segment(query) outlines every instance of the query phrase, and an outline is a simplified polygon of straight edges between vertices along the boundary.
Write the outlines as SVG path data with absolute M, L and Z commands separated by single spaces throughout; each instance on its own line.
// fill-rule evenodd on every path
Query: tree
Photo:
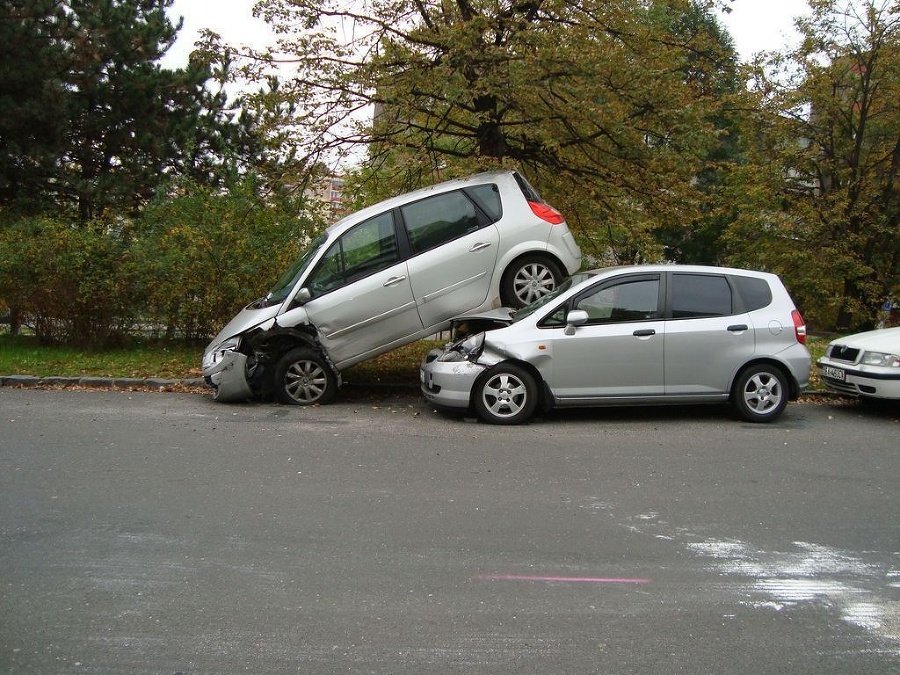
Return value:
M 751 136 L 757 143 L 750 151 L 751 162 L 744 168 L 744 184 L 757 186 L 745 195 L 745 208 L 732 229 L 733 259 L 788 273 L 819 327 L 843 330 L 872 327 L 884 301 L 900 292 L 900 126 L 900 4 L 895 0 L 810 0 L 811 16 L 798 22 L 804 40 L 797 50 L 758 64 L 756 86 L 761 104 Z
M 61 36 L 68 22 L 65 9 L 55 1 L 17 2 L 2 0 L 0 4 L 0 109 L 4 110 L 0 118 L 0 202 L 6 206 L 15 201 L 28 206 L 40 203 L 41 191 L 39 187 L 47 182 L 58 160 L 58 149 L 65 141 L 65 108 L 66 86 L 64 81 L 67 52 Z
M 747 99 L 741 78 L 737 52 L 732 38 L 716 18 L 695 6 L 691 11 L 674 18 L 675 22 L 671 29 L 676 34 L 704 33 L 716 42 L 722 58 L 715 71 L 710 73 L 705 70 L 703 58 L 688 59 L 688 68 L 692 67 L 694 59 L 699 62 L 694 76 L 698 81 L 707 80 L 708 94 L 720 103 L 712 112 L 712 121 L 716 134 L 702 167 L 694 178 L 694 185 L 704 198 L 696 218 L 687 222 L 666 224 L 655 231 L 654 235 L 664 246 L 666 259 L 684 264 L 721 264 L 727 250 L 722 240 L 733 212 L 726 198 L 729 167 L 740 161 L 740 143 L 741 123 L 747 104 Z
M 112 211 L 122 214 L 137 211 L 167 176 L 183 174 L 212 179 L 225 161 L 241 152 L 240 126 L 232 122 L 223 93 L 205 87 L 212 75 L 209 64 L 194 60 L 184 69 L 166 70 L 158 62 L 174 41 L 178 28 L 170 23 L 164 12 L 174 0 L 1 0 L 0 7 L 0 100 L 4 113 L 0 120 L 0 205 L 29 213 L 45 208 L 70 210 L 84 223 Z
M 260 0 L 255 9 L 282 35 L 277 51 L 247 52 L 243 77 L 260 79 L 272 64 L 288 62 L 294 73 L 277 89 L 260 95 L 297 105 L 298 140 L 311 158 L 354 143 L 368 146 L 367 172 L 378 177 L 390 176 L 392 191 L 483 168 L 516 164 L 563 209 L 589 249 L 632 261 L 661 255 L 652 237 L 653 227 L 682 224 L 698 215 L 703 197 L 693 184 L 719 134 L 714 117 L 719 104 L 710 82 L 732 57 L 706 23 L 680 21 L 685 14 L 710 12 L 716 0 L 579 0 L 478 0 L 351 3 L 315 0 Z M 374 109 L 374 123 L 366 114 Z

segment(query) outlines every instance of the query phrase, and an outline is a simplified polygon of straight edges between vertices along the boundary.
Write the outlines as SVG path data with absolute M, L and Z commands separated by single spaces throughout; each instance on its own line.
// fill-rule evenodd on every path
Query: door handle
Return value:
M 482 243 L 477 243 L 472 246 L 469 250 L 469 252 L 475 252 L 487 248 L 491 246 L 491 242 L 480 242 Z
M 747 331 L 749 327 L 745 324 L 735 324 L 737 325 L 732 325 L 727 328 L 728 331 L 734 333 Z
M 394 286 L 402 282 L 406 279 L 406 276 L 401 276 L 397 277 L 392 277 L 387 280 L 383 285 L 383 287 L 387 287 Z
M 655 335 L 656 333 L 655 329 L 642 329 L 634 331 L 633 335 L 636 337 L 649 337 Z

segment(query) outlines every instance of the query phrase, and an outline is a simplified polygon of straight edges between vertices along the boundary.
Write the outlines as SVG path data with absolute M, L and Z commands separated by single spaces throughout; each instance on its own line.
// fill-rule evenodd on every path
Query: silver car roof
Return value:
M 465 177 L 453 179 L 421 188 L 395 196 L 363 208 L 348 215 L 329 226 L 326 230 L 330 237 L 343 232 L 356 224 L 374 216 L 408 203 L 414 202 L 431 194 L 437 194 L 475 185 L 499 181 L 505 179 L 510 179 L 517 171 L 511 170 L 483 172 Z
M 600 268 L 589 270 L 590 274 L 606 276 L 628 272 L 663 272 L 672 271 L 692 273 L 725 274 L 742 275 L 760 277 L 777 278 L 776 274 L 755 270 L 728 267 L 670 263 L 660 263 L 656 264 L 626 265 Z

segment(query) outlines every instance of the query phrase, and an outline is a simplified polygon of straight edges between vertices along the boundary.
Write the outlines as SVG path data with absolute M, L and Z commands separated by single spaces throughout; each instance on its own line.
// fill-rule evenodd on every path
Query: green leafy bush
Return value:
M 24 315 L 42 343 L 63 342 L 88 346 L 108 345 L 119 339 L 132 323 L 136 310 L 134 267 L 129 264 L 130 252 L 127 238 L 122 230 L 103 223 L 93 222 L 77 226 L 63 220 L 46 217 L 39 217 L 13 222 L 0 230 L 0 248 L 5 252 L 0 258 L 0 295 L 6 303 Z
M 42 217 L 24 218 L 0 223 L 0 305 L 15 309 L 42 343 L 61 343 L 102 348 L 120 343 L 136 328 L 170 338 L 204 339 L 211 336 L 248 301 L 265 293 L 323 223 L 311 215 L 301 215 L 302 199 L 261 197 L 256 185 L 247 179 L 227 192 L 183 184 L 175 195 L 153 201 L 138 218 L 76 224 L 58 218 Z
M 143 307 L 147 317 L 165 327 L 166 335 L 197 339 L 210 337 L 244 305 L 254 298 L 265 294 L 281 273 L 297 256 L 321 223 L 298 213 L 302 204 L 289 199 L 260 199 L 252 182 L 246 181 L 226 193 L 194 186 L 181 190 L 177 196 L 154 202 L 145 211 L 134 247 L 145 289 Z

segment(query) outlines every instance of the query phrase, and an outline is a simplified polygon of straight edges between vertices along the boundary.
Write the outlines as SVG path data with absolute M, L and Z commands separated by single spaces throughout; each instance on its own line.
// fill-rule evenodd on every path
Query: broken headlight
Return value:
M 436 360 L 443 362 L 451 362 L 468 360 L 473 362 L 481 353 L 484 345 L 485 337 L 485 333 L 484 332 L 469 336 L 464 339 L 450 345 L 446 349 Z
M 223 341 L 207 351 L 203 357 L 202 366 L 204 370 L 211 368 L 218 363 L 226 352 L 237 350 L 240 344 L 240 336 L 234 336 Z

